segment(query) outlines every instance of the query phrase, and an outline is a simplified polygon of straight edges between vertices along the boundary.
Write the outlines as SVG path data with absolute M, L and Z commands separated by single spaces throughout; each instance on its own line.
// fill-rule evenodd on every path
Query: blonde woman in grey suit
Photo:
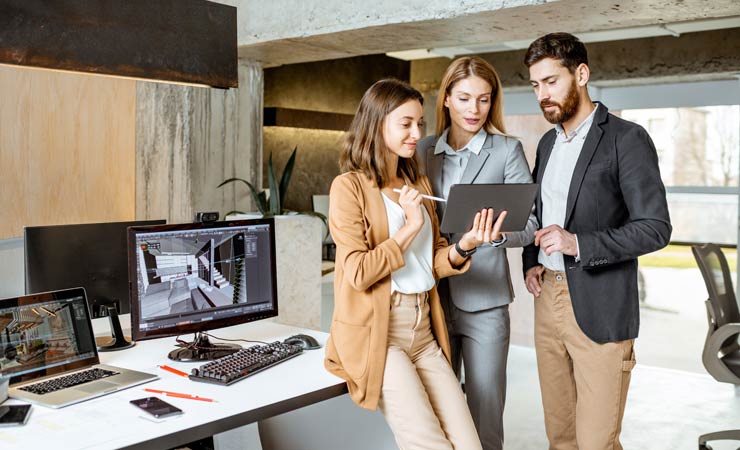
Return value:
M 524 231 L 495 236 L 492 242 L 478 247 L 467 274 L 439 281 L 439 292 L 445 312 L 450 339 L 453 370 L 459 375 L 463 364 L 467 399 L 484 450 L 499 450 L 503 448 L 503 414 L 506 390 L 506 366 L 509 346 L 510 326 L 508 306 L 514 298 L 505 248 L 525 246 L 532 243 L 538 224 L 534 214 L 530 216 Z M 464 57 L 453 61 L 444 74 L 438 95 L 436 136 L 425 137 L 418 145 L 419 161 L 425 168 L 436 196 L 447 198 L 451 185 L 461 183 L 532 183 L 531 175 L 520 141 L 505 134 L 501 86 L 498 75 L 489 63 L 478 57 Z M 447 236 L 451 243 L 457 242 L 462 235 Z M 440 218 L 444 212 L 444 203 L 438 203 Z

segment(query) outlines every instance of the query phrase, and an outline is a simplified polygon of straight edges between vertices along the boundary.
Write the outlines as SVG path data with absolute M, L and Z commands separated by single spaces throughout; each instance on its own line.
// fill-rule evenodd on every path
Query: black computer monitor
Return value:
M 86 291 L 90 310 L 93 317 L 106 316 L 109 306 L 115 306 L 118 313 L 124 314 L 130 311 L 128 282 L 127 227 L 134 226 L 160 225 L 167 222 L 163 220 L 121 222 L 24 227 L 25 280 L 25 294 L 30 294 L 84 286 Z
M 211 224 L 193 223 L 129 229 L 129 274 L 131 285 L 131 301 L 132 335 L 135 340 L 196 333 L 193 342 L 179 342 L 179 348 L 169 354 L 169 358 L 181 361 L 193 361 L 213 359 L 233 353 L 239 346 L 210 343 L 205 331 L 276 316 L 278 312 L 274 218 L 239 221 L 216 222 Z

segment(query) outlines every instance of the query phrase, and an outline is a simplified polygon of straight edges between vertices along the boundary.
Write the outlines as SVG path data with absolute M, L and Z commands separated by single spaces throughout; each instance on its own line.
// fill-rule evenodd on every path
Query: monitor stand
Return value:
M 211 343 L 207 334 L 198 332 L 195 335 L 194 341 L 186 344 L 178 344 L 179 348 L 170 352 L 168 355 L 168 359 L 183 362 L 207 361 L 231 355 L 242 348 L 237 344 L 215 344 Z
M 98 352 L 105 352 L 123 350 L 134 346 L 135 342 L 129 341 L 128 342 L 124 336 L 117 311 L 114 306 L 107 306 L 107 310 L 112 334 L 112 340 L 107 344 L 97 346 Z

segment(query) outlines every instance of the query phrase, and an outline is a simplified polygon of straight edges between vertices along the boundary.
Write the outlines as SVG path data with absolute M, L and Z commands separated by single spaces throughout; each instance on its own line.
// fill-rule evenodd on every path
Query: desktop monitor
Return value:
M 129 273 L 131 288 L 132 336 L 136 340 L 196 333 L 193 342 L 178 341 L 180 347 L 169 354 L 169 358 L 181 361 L 195 361 L 213 359 L 233 353 L 239 346 L 210 343 L 205 331 L 276 316 L 278 312 L 274 218 L 239 221 L 228 221 L 209 224 L 198 223 L 174 224 L 145 228 L 133 227 L 129 229 Z
M 167 222 L 163 220 L 25 227 L 24 228 L 25 280 L 25 293 L 30 294 L 83 286 L 87 293 L 90 311 L 93 317 L 107 316 L 108 306 L 114 306 L 119 314 L 128 313 L 130 309 L 128 283 L 127 227 L 132 226 L 160 225 Z

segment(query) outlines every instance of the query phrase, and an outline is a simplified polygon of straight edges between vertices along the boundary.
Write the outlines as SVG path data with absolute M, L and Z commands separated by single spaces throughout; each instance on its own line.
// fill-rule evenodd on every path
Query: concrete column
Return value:
M 263 68 L 259 63 L 249 60 L 240 60 L 239 69 L 238 112 L 237 157 L 233 175 L 228 175 L 247 179 L 258 187 L 263 185 L 262 175 L 263 151 L 263 120 L 264 76 Z M 257 211 L 256 206 L 253 202 L 250 193 L 245 190 L 245 186 L 238 186 L 236 193 L 233 197 L 233 208 L 220 211 L 224 213 L 232 210 L 251 211 Z
M 239 66 L 240 89 L 226 90 L 137 81 L 136 118 L 136 219 L 166 218 L 169 222 L 189 222 L 197 211 L 219 211 L 223 214 L 234 209 L 248 210 L 252 208 L 251 197 L 243 185 L 231 185 L 217 189 L 218 183 L 235 176 L 259 183 L 262 149 L 262 111 L 263 79 L 261 66 L 244 60 Z

